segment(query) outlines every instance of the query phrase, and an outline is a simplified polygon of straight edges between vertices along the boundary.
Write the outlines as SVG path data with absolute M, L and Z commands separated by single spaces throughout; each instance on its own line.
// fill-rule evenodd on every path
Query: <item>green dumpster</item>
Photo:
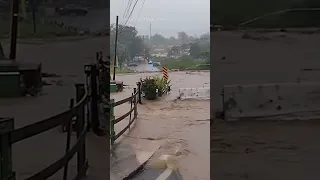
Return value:
M 117 87 L 116 83 L 114 83 L 110 82 L 110 92 L 112 93 L 117 92 Z
M 21 96 L 20 79 L 20 73 L 18 72 L 0 72 L 0 97 L 17 97 Z

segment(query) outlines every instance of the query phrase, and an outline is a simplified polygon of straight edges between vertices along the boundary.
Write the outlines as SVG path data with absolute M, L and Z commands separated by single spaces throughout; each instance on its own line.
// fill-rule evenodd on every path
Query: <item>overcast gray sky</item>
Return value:
M 162 35 L 166 37 L 172 36 L 177 37 L 177 32 L 182 31 L 186 32 L 189 35 L 196 35 L 198 36 L 204 33 L 209 32 L 210 24 L 210 0 L 145 0 L 145 2 L 139 17 L 138 22 L 137 19 L 144 0 L 139 0 L 135 8 L 131 17 L 127 23 L 127 25 L 136 27 L 140 35 L 149 35 L 149 31 L 150 23 L 151 21 L 151 34 L 157 33 Z M 110 23 L 115 23 L 117 14 L 119 17 L 119 23 L 124 25 L 124 20 L 123 15 L 129 0 L 111 0 Z M 135 1 L 133 0 L 132 7 Z

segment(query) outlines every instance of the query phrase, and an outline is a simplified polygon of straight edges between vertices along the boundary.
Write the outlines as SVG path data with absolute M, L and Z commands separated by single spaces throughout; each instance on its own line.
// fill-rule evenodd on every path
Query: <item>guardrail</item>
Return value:
M 115 101 L 114 99 L 111 99 L 110 118 L 110 137 L 111 145 L 114 145 L 116 140 L 122 135 L 130 128 L 132 124 L 136 119 L 138 114 L 138 110 L 137 109 L 138 103 L 141 104 L 142 104 L 141 97 L 141 82 L 137 82 L 137 88 L 134 88 L 134 91 L 131 96 L 124 99 L 120 100 L 116 102 Z M 114 113 L 114 109 L 115 107 L 125 103 L 128 103 L 126 102 L 130 102 L 130 109 L 128 112 L 121 116 L 117 118 L 115 118 Z M 127 126 L 118 133 L 116 135 L 115 129 L 115 125 L 126 118 L 129 116 L 129 121 Z M 132 111 L 133 113 L 133 118 L 132 115 Z
M 85 118 L 85 107 L 89 101 L 89 97 L 85 89 L 83 84 L 76 84 L 77 92 L 77 102 L 74 106 L 74 99 L 70 99 L 70 108 L 63 112 L 54 116 L 32 124 L 14 130 L 14 118 L 6 118 L 0 119 L 0 159 L 1 157 L 0 166 L 0 180 L 15 180 L 15 173 L 12 167 L 12 144 L 34 136 L 59 126 L 67 126 L 67 133 L 66 152 L 64 156 L 49 166 L 25 180 L 34 180 L 47 179 L 64 167 L 63 180 L 67 180 L 68 167 L 68 163 L 77 152 L 77 174 L 74 180 L 78 180 L 85 176 L 88 167 L 88 163 L 85 152 L 85 138 L 87 130 Z M 70 146 L 73 117 L 76 117 L 75 123 L 77 140 L 74 146 L 70 147 Z

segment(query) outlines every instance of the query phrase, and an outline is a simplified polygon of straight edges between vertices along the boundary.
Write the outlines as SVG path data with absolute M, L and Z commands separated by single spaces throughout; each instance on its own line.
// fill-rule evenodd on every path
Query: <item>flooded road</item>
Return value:
M 151 165 L 157 161 L 161 155 L 172 155 L 178 163 L 179 172 L 185 180 L 209 180 L 210 178 L 210 123 L 209 119 L 210 115 L 210 104 L 209 100 L 177 100 L 179 88 L 185 88 L 209 86 L 210 79 L 209 72 L 173 72 L 168 75 L 172 83 L 172 91 L 167 96 L 155 101 L 142 100 L 144 104 L 138 106 L 138 120 L 135 126 L 124 141 L 131 144 L 138 149 L 143 149 L 149 147 L 151 142 L 160 146 L 150 161 Z M 122 80 L 125 84 L 129 85 L 127 89 L 123 92 L 112 95 L 112 97 L 119 100 L 129 94 L 137 81 L 141 78 L 149 76 L 161 75 L 161 73 L 143 73 L 131 75 L 122 75 L 117 77 L 118 80 Z M 116 109 L 116 116 L 121 111 Z
M 134 67 L 129 67 L 127 68 L 136 72 L 156 72 L 160 71 L 158 68 L 153 66 L 153 64 L 139 64 L 138 66 Z

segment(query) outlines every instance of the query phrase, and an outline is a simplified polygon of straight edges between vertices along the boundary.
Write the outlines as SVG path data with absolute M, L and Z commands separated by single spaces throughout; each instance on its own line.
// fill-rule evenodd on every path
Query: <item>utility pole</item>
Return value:
M 16 48 L 17 38 L 18 30 L 19 12 L 19 0 L 13 0 L 12 9 L 12 14 L 11 29 L 10 52 L 9 58 L 12 60 L 15 60 L 16 58 Z
M 149 37 L 150 44 L 150 48 L 152 48 L 151 39 L 152 35 L 151 37 L 151 21 L 150 23 L 150 39 Z
M 115 80 L 116 69 L 116 65 L 117 51 L 117 47 L 118 33 L 118 16 L 116 16 L 116 28 L 115 43 L 115 48 L 114 57 L 115 55 L 114 60 L 114 64 L 113 67 L 114 65 L 113 69 L 114 67 L 113 71 L 114 69 L 113 74 L 113 80 Z
M 32 8 L 32 13 L 33 27 L 33 32 L 36 33 L 36 5 L 35 0 L 29 0 L 29 1 L 30 4 L 27 6 Z

